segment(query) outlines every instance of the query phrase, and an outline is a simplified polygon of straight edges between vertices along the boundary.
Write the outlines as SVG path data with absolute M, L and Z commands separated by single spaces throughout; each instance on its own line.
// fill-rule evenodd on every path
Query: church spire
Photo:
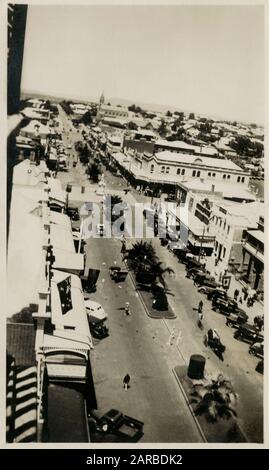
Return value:
M 99 103 L 100 104 L 100 108 L 105 102 L 104 92 L 102 92 Z

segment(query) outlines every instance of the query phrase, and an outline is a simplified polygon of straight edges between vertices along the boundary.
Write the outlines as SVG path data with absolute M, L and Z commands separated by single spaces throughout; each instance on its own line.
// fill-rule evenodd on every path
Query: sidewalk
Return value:
M 228 295 L 232 298 L 234 298 L 234 292 L 237 288 L 240 293 L 238 299 L 242 298 L 242 304 L 239 302 L 239 306 L 243 308 L 249 317 L 249 322 L 253 322 L 255 316 L 264 314 L 264 309 L 263 305 L 260 301 L 256 301 L 252 307 L 247 307 L 247 302 L 243 300 L 242 288 L 247 285 L 239 280 L 237 280 L 233 274 L 228 272 L 227 275 L 231 276 L 231 280 L 230 285 L 228 291 Z M 219 281 L 220 273 L 224 273 L 227 268 L 227 265 L 223 263 L 219 263 L 216 267 L 213 262 L 215 261 L 213 256 L 206 258 L 206 267 L 210 272 L 214 276 L 215 276 L 217 281 Z

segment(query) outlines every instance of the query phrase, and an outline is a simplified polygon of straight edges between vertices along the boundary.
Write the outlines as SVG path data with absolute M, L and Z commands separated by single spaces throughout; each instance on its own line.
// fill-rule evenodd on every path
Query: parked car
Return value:
M 104 236 L 105 232 L 105 228 L 104 224 L 97 224 L 97 226 L 96 231 L 99 236 L 100 234 L 100 237 Z
M 70 220 L 76 221 L 80 220 L 80 217 L 79 212 L 77 208 L 68 207 L 65 211 L 67 215 L 72 219 Z
M 186 277 L 190 278 L 194 278 L 198 275 L 202 275 L 206 273 L 205 272 L 202 267 L 202 269 L 197 268 L 193 268 L 191 269 L 187 269 L 186 273 Z
M 243 310 L 239 308 L 237 302 L 232 299 L 228 297 L 227 299 L 223 298 L 216 298 L 218 299 L 213 298 L 212 303 L 212 309 L 216 311 L 218 311 L 222 314 L 226 315 L 230 315 L 231 313 L 235 313 L 244 312 Z
M 256 368 L 254 369 L 258 372 L 262 374 L 264 373 L 264 361 L 262 358 L 257 364 Z
M 109 336 L 109 330 L 107 326 L 102 322 L 90 322 L 90 331 L 92 336 L 97 339 L 103 339 Z
M 238 328 L 235 332 L 234 334 L 234 338 L 240 340 L 248 342 L 253 344 L 258 342 L 262 343 L 264 340 L 263 334 L 253 325 L 246 323 Z
M 249 353 L 258 357 L 262 359 L 263 359 L 264 355 L 264 343 L 257 342 L 253 344 L 249 347 Z
M 202 286 L 198 288 L 198 292 L 205 294 L 209 300 L 211 298 L 211 294 L 217 290 L 222 288 L 220 287 L 215 287 L 215 282 L 217 281 L 214 281 L 214 283 L 209 283 L 209 285 L 206 284 L 206 285 L 203 284 Z
M 187 270 L 194 269 L 205 270 L 205 263 L 202 263 L 195 259 L 191 257 L 186 257 L 186 268 Z
M 228 299 L 227 291 L 221 287 L 219 287 L 204 293 L 207 293 L 207 296 L 208 300 L 217 299 L 217 298 Z
M 103 321 L 107 319 L 107 315 L 104 310 L 101 304 L 98 303 L 89 299 L 85 299 L 87 300 L 84 300 L 85 305 L 87 314 L 90 320 L 93 319 L 93 321 L 98 321 L 96 320 Z
M 143 428 L 144 424 L 143 422 L 123 414 L 123 413 L 115 409 L 111 409 L 100 418 L 99 425 L 103 431 L 112 433 L 118 435 L 124 439 L 135 439 L 137 440 L 143 436 Z
M 234 313 L 230 313 L 230 314 L 226 319 L 226 325 L 230 327 L 238 328 L 242 325 L 246 323 L 249 317 L 248 316 L 243 310 L 238 311 L 240 312 Z
M 201 274 L 197 274 L 194 278 L 194 283 L 200 287 L 201 286 L 208 286 L 214 288 L 219 287 L 220 285 L 219 283 L 215 281 L 215 277 L 209 275 L 204 272 Z

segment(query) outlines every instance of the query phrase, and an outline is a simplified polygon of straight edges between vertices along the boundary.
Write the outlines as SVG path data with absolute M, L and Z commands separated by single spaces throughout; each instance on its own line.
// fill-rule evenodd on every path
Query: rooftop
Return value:
M 205 180 L 201 181 L 201 179 L 190 179 L 192 180 L 187 180 L 177 184 L 191 191 L 196 191 L 214 194 L 215 193 L 221 193 L 224 198 L 234 199 L 238 199 L 256 201 L 256 197 L 247 189 L 238 185 L 234 185 L 230 183 L 219 182 L 210 180 L 211 181 Z
M 31 303 L 38 303 L 38 292 L 40 280 L 40 272 L 42 264 L 42 253 L 43 235 L 42 220 L 37 211 L 38 203 L 44 192 L 41 188 L 23 187 L 13 186 L 10 214 L 10 224 L 8 254 L 7 272 L 8 300 L 8 316 L 12 315 L 20 311 Z M 29 263 L 29 258 L 34 261 Z
M 155 158 L 160 161 L 169 162 L 177 164 L 201 165 L 206 167 L 220 169 L 236 171 L 241 173 L 244 171 L 240 167 L 235 164 L 230 160 L 208 157 L 194 155 L 190 155 L 175 153 L 168 151 L 159 152 L 155 154 Z

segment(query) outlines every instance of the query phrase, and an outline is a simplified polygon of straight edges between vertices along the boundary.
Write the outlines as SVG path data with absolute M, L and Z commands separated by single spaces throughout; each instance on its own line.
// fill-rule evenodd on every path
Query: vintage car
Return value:
M 186 268 L 187 270 L 194 269 L 194 268 L 200 270 L 205 270 L 205 263 L 201 263 L 201 262 L 192 257 L 187 257 L 186 260 Z
M 72 221 L 76 221 L 80 220 L 80 217 L 78 209 L 74 207 L 68 207 L 65 211 L 67 215 L 71 218 Z
M 212 290 L 205 292 L 207 295 L 208 300 L 217 299 L 217 298 L 228 299 L 227 291 L 223 288 L 221 287 L 219 287 Z
M 107 326 L 102 322 L 92 322 L 94 321 L 90 322 L 90 331 L 92 336 L 97 339 L 103 339 L 109 336 L 109 330 Z
M 228 297 L 227 299 L 223 298 L 213 298 L 212 301 L 212 309 L 216 311 L 220 311 L 218 312 L 225 315 L 230 315 L 231 313 L 235 313 L 244 312 L 243 310 L 239 308 L 237 302 Z
M 248 319 L 248 315 L 242 310 L 238 311 L 240 312 L 234 313 L 230 313 L 230 314 L 226 319 L 226 325 L 230 327 L 238 328 L 242 325 L 246 323 Z
M 203 273 L 204 274 L 199 274 L 194 277 L 194 283 L 199 286 L 199 291 L 203 293 L 205 288 L 211 288 L 212 290 L 220 287 L 222 285 L 216 281 L 214 277 Z
M 111 409 L 101 417 L 98 424 L 100 429 L 104 432 L 112 433 L 118 435 L 124 439 L 130 440 L 134 439 L 137 440 L 143 436 L 143 428 L 144 424 L 143 422 L 123 414 L 123 413 L 115 409 Z
M 263 334 L 253 325 L 247 323 L 243 325 L 242 325 L 236 330 L 234 334 L 234 338 L 240 340 L 251 343 L 262 343 L 264 340 Z
M 119 266 L 112 266 L 109 268 L 110 278 L 116 282 L 124 282 L 128 274 L 128 271 L 125 269 L 123 269 Z
M 256 368 L 254 369 L 258 372 L 262 374 L 264 373 L 264 361 L 262 358 L 257 364 Z
M 257 343 L 252 344 L 249 348 L 249 354 L 255 355 L 255 356 L 260 358 L 263 359 L 264 355 L 264 343 L 257 342 Z
M 201 268 L 196 267 L 198 268 L 194 268 L 188 269 L 186 271 L 186 277 L 189 278 L 194 278 L 198 275 L 204 275 L 205 273 L 205 272 L 204 268 L 200 267 Z

